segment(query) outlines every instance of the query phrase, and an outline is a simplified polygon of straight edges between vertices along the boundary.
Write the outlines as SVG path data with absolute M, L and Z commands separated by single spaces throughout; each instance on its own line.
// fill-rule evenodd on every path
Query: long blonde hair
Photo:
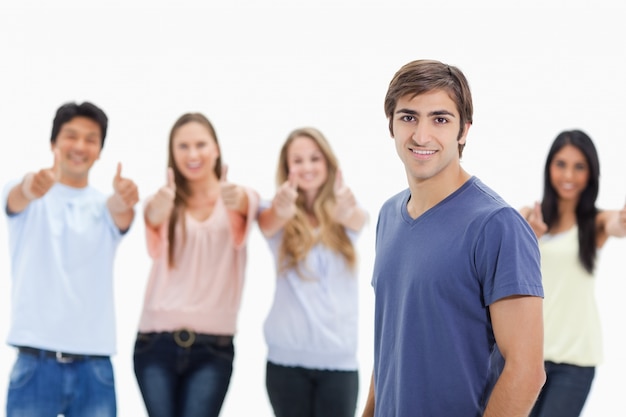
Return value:
M 338 167 L 337 159 L 324 135 L 317 129 L 310 127 L 302 127 L 291 132 L 284 143 L 280 153 L 276 175 L 277 187 L 281 185 L 289 178 L 288 155 L 289 147 L 296 138 L 303 137 L 309 138 L 317 144 L 323 155 L 327 165 L 328 177 L 316 196 L 311 212 L 306 208 L 304 195 L 299 189 L 296 204 L 297 209 L 294 217 L 288 221 L 284 227 L 282 240 L 278 255 L 280 272 L 294 268 L 302 278 L 308 277 L 307 272 L 301 270 L 302 262 L 315 244 L 319 242 L 343 256 L 350 269 L 356 266 L 356 252 L 346 232 L 344 226 L 334 221 L 331 215 L 335 202 L 334 185 Z M 319 224 L 319 233 L 316 233 L 308 220 L 307 213 L 314 214 Z
M 174 267 L 175 239 L 175 230 L 177 222 L 180 221 L 182 228 L 183 236 L 183 244 L 185 239 L 185 217 L 183 214 L 187 201 L 191 194 L 188 181 L 183 175 L 175 164 L 174 153 L 174 138 L 179 128 L 189 123 L 194 122 L 198 123 L 207 129 L 219 150 L 219 144 L 214 127 L 207 117 L 200 113 L 185 113 L 177 119 L 171 129 L 169 137 L 168 167 L 173 169 L 176 188 L 176 193 L 174 203 L 174 207 L 170 216 L 168 227 L 168 240 L 169 244 L 168 253 L 168 259 L 170 268 Z M 221 177 L 221 150 L 215 164 L 214 171 L 218 179 Z

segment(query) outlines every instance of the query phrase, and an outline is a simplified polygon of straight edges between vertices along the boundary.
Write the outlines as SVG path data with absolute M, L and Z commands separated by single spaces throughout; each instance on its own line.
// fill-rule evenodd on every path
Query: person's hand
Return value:
M 30 173 L 25 176 L 22 185 L 22 193 L 27 200 L 31 201 L 35 199 L 40 198 L 47 193 L 54 184 L 59 181 L 61 176 L 60 165 L 60 151 L 56 148 L 54 151 L 54 162 L 52 167 L 42 169 L 35 173 Z
M 548 230 L 548 226 L 544 221 L 541 209 L 541 206 L 539 202 L 535 202 L 534 206 L 530 212 L 528 216 L 527 220 L 529 224 L 535 233 L 538 239 L 545 234 Z
M 346 224 L 352 217 L 357 207 L 357 202 L 351 190 L 344 184 L 342 173 L 338 168 L 336 175 L 334 184 L 335 204 L 333 212 L 333 217 L 335 221 L 341 224 Z
M 121 173 L 122 171 L 122 164 L 118 162 L 116 173 L 113 180 L 114 193 L 112 197 L 112 201 L 111 210 L 118 213 L 127 211 L 132 209 L 139 200 L 138 190 L 136 184 L 130 179 L 122 177 Z
M 225 206 L 228 210 L 242 212 L 243 214 L 246 204 L 247 196 L 243 188 L 235 184 L 229 182 L 227 178 L 228 170 L 228 166 L 223 163 L 220 179 L 220 190 L 222 199 Z
M 176 187 L 173 168 L 168 167 L 167 174 L 167 180 L 166 184 L 161 187 L 156 193 L 153 197 L 151 201 L 151 205 L 154 210 L 160 213 L 165 213 L 169 214 L 174 206 L 174 202 L 176 194 Z
M 622 230 L 626 230 L 626 203 L 623 208 L 619 211 L 618 216 L 618 222 Z
M 293 170 L 289 175 L 288 179 L 280 186 L 276 193 L 272 202 L 272 206 L 277 217 L 284 219 L 291 219 L 297 211 L 296 202 L 298 195 L 297 186 L 298 188 L 297 179 L 297 173 Z

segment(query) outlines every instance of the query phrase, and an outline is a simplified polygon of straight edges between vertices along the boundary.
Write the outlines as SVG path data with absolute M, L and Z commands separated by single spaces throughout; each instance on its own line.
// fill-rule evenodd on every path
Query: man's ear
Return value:
M 471 128 L 471 123 L 466 121 L 465 126 L 461 135 L 458 139 L 458 143 L 462 145 L 465 145 L 466 143 L 466 139 L 470 126 Z

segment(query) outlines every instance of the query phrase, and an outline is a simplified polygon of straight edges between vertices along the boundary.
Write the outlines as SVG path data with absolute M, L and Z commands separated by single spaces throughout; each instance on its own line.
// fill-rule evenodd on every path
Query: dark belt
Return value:
M 57 360 L 57 362 L 64 363 L 71 363 L 77 361 L 82 361 L 92 359 L 109 359 L 109 356 L 97 355 L 93 355 L 73 354 L 69 353 L 52 351 L 29 347 L 23 346 L 19 346 L 17 350 L 21 353 L 37 356 L 42 356 L 48 358 L 53 358 Z
M 153 335 L 165 335 L 172 338 L 177 345 L 184 348 L 188 348 L 195 344 L 208 344 L 221 347 L 226 347 L 232 345 L 233 341 L 233 335 L 217 335 L 197 333 L 192 330 L 186 329 L 181 329 L 173 332 L 147 333 L 140 333 L 148 336 Z

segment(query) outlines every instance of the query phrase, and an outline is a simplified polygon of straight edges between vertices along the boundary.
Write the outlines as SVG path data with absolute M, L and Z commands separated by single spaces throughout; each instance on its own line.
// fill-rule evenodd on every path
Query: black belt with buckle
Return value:
M 53 358 L 57 360 L 57 362 L 64 363 L 69 363 L 77 361 L 82 361 L 92 359 L 109 359 L 109 356 L 98 355 L 94 355 L 74 354 L 69 353 L 52 351 L 41 349 L 23 346 L 19 346 L 17 350 L 21 353 L 37 356 L 43 356 L 49 358 Z
M 223 347 L 230 346 L 233 341 L 233 336 L 229 335 L 214 335 L 197 333 L 191 330 L 185 329 L 181 329 L 171 333 L 176 344 L 181 347 L 186 348 L 191 347 L 194 343 L 207 344 Z

